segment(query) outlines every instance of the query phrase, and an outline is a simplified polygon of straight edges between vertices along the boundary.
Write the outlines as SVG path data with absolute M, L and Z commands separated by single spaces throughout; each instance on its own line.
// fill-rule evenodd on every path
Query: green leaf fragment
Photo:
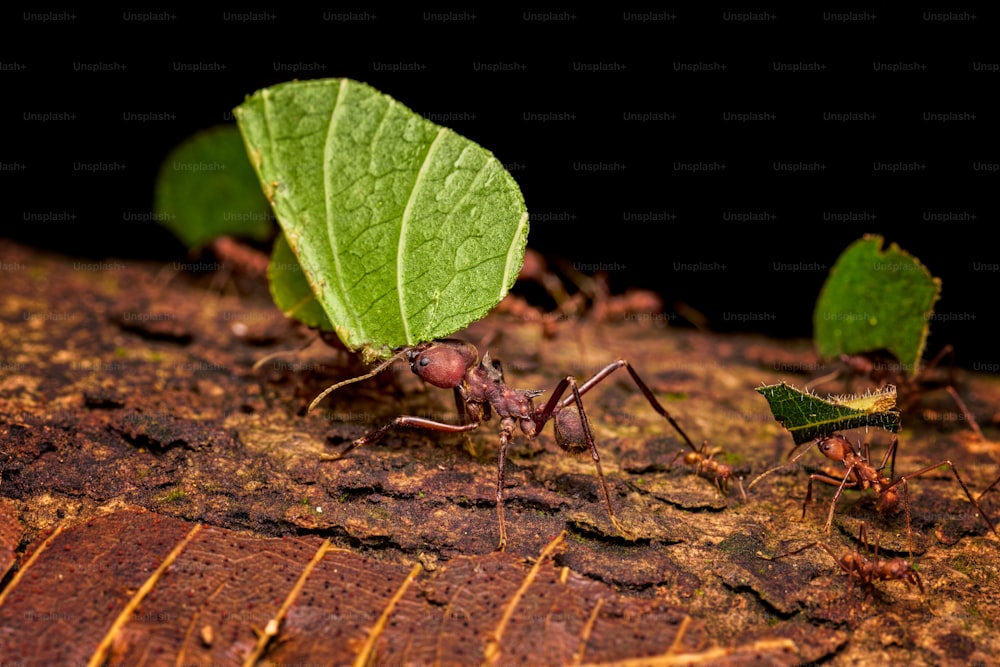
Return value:
M 383 353 L 392 348 L 444 337 L 486 315 L 506 294 L 521 268 L 528 229 L 527 211 L 517 183 L 491 153 L 472 142 L 417 115 L 393 99 L 364 84 L 346 78 L 283 83 L 254 93 L 235 111 L 248 151 L 288 242 L 318 300 L 346 346 L 373 348 Z
M 840 430 L 874 426 L 894 432 L 899 430 L 901 414 L 896 405 L 896 388 L 890 385 L 880 390 L 863 395 L 847 397 L 823 397 L 807 392 L 801 391 L 785 383 L 756 388 L 767 400 L 775 419 L 792 434 L 795 444 L 799 445 Z
M 268 268 L 268 277 L 270 289 L 275 303 L 284 314 L 313 328 L 332 332 L 334 328 L 314 294 L 297 260 L 291 250 L 284 235 L 280 234 L 275 242 Z
M 248 160 L 239 129 L 234 125 L 223 125 L 199 132 L 183 142 L 170 153 L 159 168 L 154 195 L 154 210 L 158 220 L 173 232 L 188 248 L 197 249 L 222 236 L 233 236 L 265 241 L 274 232 L 269 203 L 261 193 L 257 177 Z
M 825 358 L 885 350 L 893 354 L 912 375 L 916 374 L 923 354 L 934 304 L 940 295 L 940 282 L 918 260 L 893 243 L 886 252 L 882 250 L 883 240 L 881 236 L 867 235 L 847 248 L 834 265 L 817 301 L 814 317 L 814 335 L 819 354 Z

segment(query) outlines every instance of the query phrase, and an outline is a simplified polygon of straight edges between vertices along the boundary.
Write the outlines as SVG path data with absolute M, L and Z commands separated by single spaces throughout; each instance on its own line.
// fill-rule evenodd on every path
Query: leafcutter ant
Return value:
M 547 295 L 547 299 L 555 304 L 554 310 L 547 312 L 514 293 L 508 294 L 495 310 L 521 319 L 541 322 L 545 338 L 554 338 L 557 332 L 556 323 L 561 320 L 584 318 L 597 322 L 610 322 L 628 319 L 641 319 L 633 316 L 662 312 L 664 307 L 662 300 L 655 292 L 639 289 L 628 289 L 622 294 L 612 294 L 607 274 L 603 272 L 588 276 L 565 262 L 558 262 L 558 276 L 539 253 L 528 248 L 525 253 L 524 262 L 518 278 L 518 284 L 534 283 Z M 571 288 L 575 285 L 575 291 L 571 296 L 560 275 L 564 276 Z
M 677 459 L 682 457 L 685 464 L 695 466 L 695 473 L 700 476 L 714 481 L 720 492 L 724 495 L 728 495 L 728 483 L 730 479 L 736 479 L 742 499 L 746 502 L 746 494 L 742 482 L 742 477 L 737 475 L 732 466 L 717 461 L 713 458 L 722 452 L 721 448 L 708 449 L 708 442 L 704 441 L 700 448 L 695 448 L 691 442 L 687 441 L 692 451 L 679 450 L 670 463 L 671 467 Z
M 856 582 L 864 589 L 866 598 L 869 594 L 874 597 L 874 582 L 879 581 L 900 580 L 908 586 L 917 585 L 922 595 L 926 595 L 923 585 L 917 572 L 907 561 L 900 557 L 895 557 L 889 560 L 879 559 L 879 542 L 877 538 L 873 552 L 868 541 L 867 524 L 862 522 L 859 529 L 858 544 L 855 550 L 838 557 L 832 548 L 820 541 L 814 542 L 788 552 L 771 557 L 760 555 L 768 560 L 775 560 L 799 553 L 811 548 L 821 547 L 835 560 L 841 569 L 849 578 L 849 595 L 853 595 L 853 588 Z
M 570 454 L 589 453 L 595 464 L 609 518 L 619 533 L 628 534 L 615 516 L 596 445 L 582 401 L 582 396 L 618 369 L 625 368 L 636 385 L 653 409 L 667 420 L 693 450 L 697 451 L 685 433 L 627 361 L 618 358 L 580 385 L 571 374 L 563 378 L 543 406 L 535 406 L 532 401 L 544 391 L 513 389 L 505 383 L 501 366 L 486 353 L 481 360 L 475 345 L 459 339 L 443 339 L 400 349 L 394 356 L 366 374 L 334 385 L 326 390 L 312 402 L 310 410 L 331 392 L 347 384 L 374 376 L 398 359 L 404 358 L 409 362 L 411 371 L 427 383 L 440 388 L 453 389 L 460 419 L 460 424 L 450 424 L 414 416 L 399 416 L 389 423 L 355 440 L 333 459 L 341 459 L 357 447 L 375 442 L 396 428 L 414 428 L 447 433 L 466 433 L 477 428 L 495 412 L 500 420 L 496 503 L 499 527 L 498 550 L 504 550 L 507 540 L 504 507 L 505 464 L 508 445 L 518 429 L 527 438 L 535 438 L 550 420 L 554 421 L 555 440 L 561 448 Z
M 832 523 L 836 504 L 845 488 L 860 490 L 871 489 L 876 496 L 876 508 L 880 514 L 892 514 L 898 511 L 898 506 L 902 502 L 906 517 L 908 539 L 912 539 L 909 505 L 904 496 L 901 500 L 898 487 L 902 486 L 905 497 L 907 480 L 921 476 L 942 466 L 948 466 L 965 493 L 970 502 L 977 510 L 992 532 L 1000 537 L 992 523 L 961 478 L 954 464 L 948 460 L 943 460 L 910 473 L 893 478 L 898 439 L 894 436 L 877 468 L 870 463 L 870 446 L 866 442 L 862 447 L 862 452 L 858 454 L 847 439 L 837 433 L 819 438 L 816 442 L 821 453 L 831 460 L 843 463 L 847 470 L 842 479 L 824 474 L 815 473 L 810 475 L 802 516 L 804 520 L 807 506 L 812 497 L 812 486 L 814 481 L 838 487 L 831 501 L 824 531 L 829 533 Z M 773 468 L 752 481 L 751 487 L 763 477 L 778 468 Z M 810 449 L 806 448 L 791 460 L 793 464 Z M 888 475 L 883 473 L 888 463 Z
M 908 412 L 918 406 L 922 395 L 938 389 L 943 389 L 948 393 L 971 430 L 982 440 L 983 435 L 975 418 L 955 389 L 954 366 L 955 357 L 953 345 L 946 345 L 927 363 L 920 367 L 914 375 L 909 375 L 903 365 L 887 352 L 881 352 L 862 355 L 840 355 L 840 361 L 843 367 L 812 382 L 810 386 L 814 388 L 839 376 L 847 378 L 848 383 L 852 377 L 864 377 L 869 379 L 881 388 L 894 384 L 897 388 L 900 408 L 903 412 Z M 945 358 L 950 359 L 948 379 L 934 378 L 929 373 L 938 367 Z

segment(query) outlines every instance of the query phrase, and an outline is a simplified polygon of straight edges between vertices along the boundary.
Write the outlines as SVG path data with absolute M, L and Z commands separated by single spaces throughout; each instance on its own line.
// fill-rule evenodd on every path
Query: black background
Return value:
M 1000 155 L 995 138 L 1000 60 L 997 14 L 957 10 L 946 21 L 937 9 L 854 10 L 850 18 L 837 6 L 790 10 L 732 6 L 693 10 L 676 5 L 641 19 L 646 10 L 623 3 L 576 11 L 499 8 L 452 13 L 422 9 L 344 8 L 331 9 L 274 8 L 251 15 L 239 8 L 153 13 L 79 8 L 65 12 L 4 10 L 0 56 L 5 136 L 0 151 L 0 178 L 7 201 L 0 234 L 87 258 L 176 259 L 186 252 L 164 229 L 133 218 L 150 211 L 155 171 L 171 148 L 198 129 L 234 121 L 230 110 L 256 89 L 294 78 L 348 77 L 367 82 L 425 116 L 450 127 L 494 152 L 519 182 L 532 217 L 529 245 L 582 269 L 606 268 L 616 292 L 634 286 L 657 290 L 668 304 L 684 303 L 702 313 L 715 331 L 759 331 L 778 336 L 811 336 L 811 310 L 829 268 L 845 246 L 865 233 L 879 233 L 917 256 L 944 282 L 928 351 L 953 343 L 961 365 L 989 371 L 1000 361 L 993 342 L 997 324 L 996 196 Z M 683 163 L 726 167 L 694 174 L 677 168 Z M 866 120 L 832 121 L 829 114 L 867 114 Z M 726 120 L 734 114 L 768 114 L 765 120 Z M 886 172 L 884 164 L 918 165 L 913 171 Z M 98 173 L 79 169 L 80 163 L 113 165 Z M 789 164 L 818 168 L 792 172 L 775 168 Z M 164 120 L 136 121 L 141 113 L 165 116 Z M 656 120 L 637 121 L 633 114 L 657 114 Z M 690 64 L 710 65 L 708 71 L 686 71 Z

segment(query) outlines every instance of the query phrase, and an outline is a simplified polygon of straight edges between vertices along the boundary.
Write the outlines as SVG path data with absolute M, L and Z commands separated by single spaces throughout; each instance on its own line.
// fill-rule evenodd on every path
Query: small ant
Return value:
M 460 339 L 444 339 L 402 348 L 392 357 L 367 374 L 333 385 L 314 400 L 310 410 L 332 391 L 344 385 L 374 376 L 398 359 L 406 357 L 413 373 L 433 386 L 453 389 L 461 423 L 450 424 L 414 416 L 398 416 L 391 422 L 355 440 L 333 459 L 341 459 L 357 447 L 375 442 L 395 428 L 416 428 L 447 433 L 466 433 L 475 429 L 495 411 L 500 419 L 499 448 L 496 499 L 499 528 L 498 550 L 504 550 L 507 540 L 504 507 L 505 462 L 508 446 L 517 429 L 528 438 L 535 438 L 550 420 L 554 421 L 555 440 L 563 450 L 572 454 L 589 452 L 597 470 L 603 496 L 611 522 L 621 534 L 628 534 L 615 516 L 600 462 L 600 458 L 582 402 L 582 395 L 623 366 L 653 409 L 667 420 L 694 451 L 695 446 L 626 360 L 618 358 L 579 386 L 571 374 L 561 380 L 546 403 L 536 407 L 532 401 L 544 391 L 513 389 L 505 383 L 501 366 L 486 353 L 480 360 L 476 346 Z M 576 410 L 566 409 L 575 404 Z M 564 398 L 567 389 L 571 394 Z
M 887 561 L 879 558 L 879 542 L 877 538 L 873 553 L 867 537 L 867 524 L 862 521 L 859 531 L 858 544 L 855 550 L 838 557 L 830 546 L 820 541 L 814 542 L 777 556 L 769 557 L 759 554 L 768 560 L 775 560 L 799 553 L 811 548 L 821 547 L 833 558 L 850 579 L 850 594 L 852 595 L 855 582 L 859 582 L 865 591 L 865 596 L 871 594 L 874 598 L 874 582 L 879 581 L 901 580 L 908 586 L 915 585 L 919 588 L 921 595 L 925 595 L 923 584 L 917 572 L 907 561 L 900 557 L 895 557 Z M 864 553 L 860 548 L 864 544 Z
M 670 463 L 669 468 L 679 458 L 683 457 L 684 464 L 695 466 L 695 473 L 700 476 L 714 481 L 720 492 L 724 495 L 728 495 L 728 480 L 736 478 L 742 498 L 746 503 L 746 494 L 742 482 L 742 476 L 736 476 L 732 466 L 717 461 L 713 458 L 722 452 L 721 448 L 715 448 L 709 451 L 707 441 L 703 442 L 700 448 L 695 449 L 689 440 L 692 451 L 679 450 Z
M 841 435 L 835 434 L 817 439 L 817 446 L 822 454 L 831 460 L 844 463 L 847 471 L 842 479 L 823 474 L 811 474 L 802 513 L 804 520 L 807 506 L 812 497 L 813 480 L 838 487 L 831 502 L 828 517 L 823 530 L 829 534 L 832 523 L 836 504 L 845 488 L 860 490 L 870 489 L 876 494 L 876 508 L 880 514 L 891 514 L 897 511 L 900 499 L 897 487 L 902 485 L 905 494 L 908 480 L 918 477 L 945 465 L 949 467 L 971 503 L 977 510 L 992 532 L 1000 537 L 991 521 L 974 498 L 951 461 L 943 460 L 910 473 L 892 479 L 898 442 L 898 438 L 894 436 L 878 468 L 870 464 L 870 443 L 863 444 L 861 454 L 857 453 L 849 441 Z M 909 506 L 904 500 L 903 504 L 906 516 L 908 538 L 912 540 Z M 764 476 L 777 468 L 773 468 L 752 481 L 751 487 Z M 810 449 L 806 448 L 790 462 L 796 461 Z M 888 476 L 882 473 L 888 464 L 889 470 Z

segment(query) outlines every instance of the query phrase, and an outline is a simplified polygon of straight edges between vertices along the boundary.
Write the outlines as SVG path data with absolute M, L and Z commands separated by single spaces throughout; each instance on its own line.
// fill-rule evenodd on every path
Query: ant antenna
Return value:
M 276 351 L 265 356 L 254 363 L 251 370 L 255 373 L 259 371 L 265 364 L 273 360 L 290 355 L 294 355 L 302 352 L 313 346 L 320 338 L 316 337 L 309 340 L 300 347 L 293 350 L 282 350 Z
M 749 490 L 759 481 L 766 476 L 778 470 L 792 465 L 808 452 L 811 448 L 813 444 L 818 443 L 818 439 L 816 439 L 796 455 L 787 462 L 773 467 L 762 473 L 747 485 L 747 490 Z M 791 450 L 794 454 L 795 449 Z
M 334 391 L 346 385 L 370 378 L 378 374 L 393 363 L 404 356 L 409 348 L 404 348 L 383 362 L 366 374 L 345 380 L 337 383 L 327 388 L 312 401 L 307 410 L 307 414 L 313 410 L 325 397 Z
M 840 370 L 835 370 L 827 374 L 814 379 L 808 382 L 803 388 L 807 391 L 812 391 L 815 387 L 835 379 L 841 373 Z

